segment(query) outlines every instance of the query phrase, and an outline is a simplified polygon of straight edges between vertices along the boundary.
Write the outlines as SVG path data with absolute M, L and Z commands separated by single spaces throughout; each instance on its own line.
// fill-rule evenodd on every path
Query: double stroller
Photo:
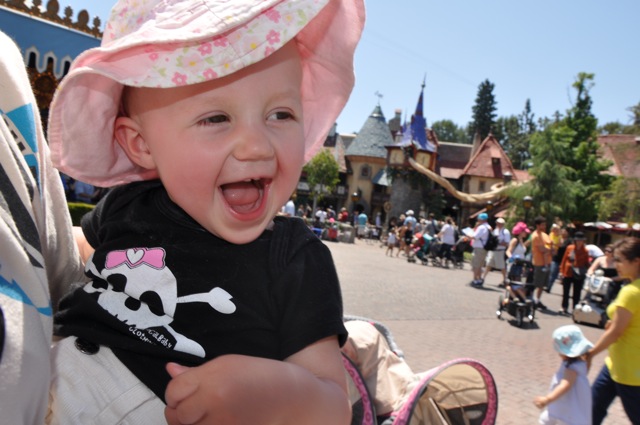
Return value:
M 498 319 L 502 319 L 502 313 L 505 311 L 514 318 L 517 326 L 521 328 L 526 317 L 533 324 L 535 317 L 535 307 L 532 299 L 533 287 L 532 283 L 533 277 L 533 266 L 531 262 L 525 259 L 514 256 L 509 259 L 508 282 L 504 294 L 500 296 L 496 315 Z
M 497 390 L 492 375 L 484 366 L 475 360 L 463 358 L 453 360 L 422 373 L 414 373 L 405 361 L 402 351 L 398 348 L 387 328 L 380 323 L 369 319 L 353 316 L 345 318 L 345 325 L 349 332 L 349 338 L 343 349 L 343 361 L 348 378 L 349 394 L 352 406 L 352 425 L 426 425 L 430 424 L 467 425 L 485 425 L 494 424 L 497 416 Z
M 593 275 L 587 276 L 585 281 L 586 285 L 586 293 L 585 297 L 574 309 L 572 316 L 574 322 L 592 324 L 603 329 L 608 319 L 606 312 L 606 308 L 616 296 L 620 289 L 621 284 L 604 275 L 602 270 L 597 270 Z

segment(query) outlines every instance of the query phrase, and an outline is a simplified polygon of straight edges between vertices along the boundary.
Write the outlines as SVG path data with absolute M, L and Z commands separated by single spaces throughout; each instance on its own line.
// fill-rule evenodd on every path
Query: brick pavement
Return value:
M 345 314 L 369 317 L 380 321 L 389 327 L 400 348 L 404 351 L 408 364 L 417 372 L 427 370 L 451 359 L 462 357 L 470 357 L 482 362 L 492 373 L 496 382 L 499 400 L 497 425 L 536 424 L 539 412 L 532 402 L 534 396 L 545 394 L 552 376 L 559 366 L 560 359 L 551 346 L 551 334 L 556 327 L 571 323 L 571 319 L 552 312 L 537 312 L 535 323 L 518 328 L 509 321 L 510 317 L 505 312 L 503 320 L 497 320 L 495 314 L 499 295 L 504 291 L 496 286 L 502 278 L 499 272 L 489 273 L 484 289 L 476 289 L 469 286 L 471 272 L 467 263 L 464 270 L 444 269 L 407 262 L 404 257 L 388 257 L 379 245 L 358 240 L 355 244 L 327 243 L 334 258 L 342 286 Z M 604 424 L 616 425 L 629 423 L 619 401 L 615 401 Z M 542 301 L 555 312 L 560 306 L 560 285 L 556 284 L 550 294 L 544 293 Z M 592 382 L 602 366 L 605 356 L 604 352 L 594 360 L 589 376 Z M 594 343 L 603 330 L 588 326 L 582 326 L 583 332 Z

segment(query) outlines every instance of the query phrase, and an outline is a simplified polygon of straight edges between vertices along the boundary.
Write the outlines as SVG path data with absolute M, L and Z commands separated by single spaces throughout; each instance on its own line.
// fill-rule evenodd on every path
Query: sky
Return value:
M 468 0 L 446 1 L 422 0 L 370 0 L 366 2 L 367 19 L 361 41 L 355 55 L 356 83 L 350 99 L 337 121 L 339 133 L 358 132 L 379 101 L 386 119 L 392 118 L 398 108 L 406 117 L 414 111 L 426 75 L 424 111 L 428 124 L 446 119 L 464 127 L 472 120 L 472 109 L 481 83 L 487 79 L 493 84 L 498 116 L 520 115 L 528 99 L 535 119 L 554 116 L 555 112 L 565 113 L 575 99 L 576 93 L 572 86 L 580 72 L 595 74 L 590 94 L 593 101 L 592 111 L 600 125 L 614 121 L 629 125 L 632 115 L 627 109 L 640 103 L 640 54 L 638 46 L 638 18 L 640 14 L 640 0 L 539 0 L 534 2 L 515 0 Z M 69 4 L 76 15 L 82 8 L 106 21 L 114 0 L 59 0 L 62 11 Z

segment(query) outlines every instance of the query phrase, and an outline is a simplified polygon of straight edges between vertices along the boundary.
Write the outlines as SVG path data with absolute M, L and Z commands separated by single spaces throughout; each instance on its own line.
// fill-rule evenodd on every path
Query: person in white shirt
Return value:
M 440 255 L 445 259 L 444 267 L 448 269 L 448 264 L 451 259 L 451 250 L 453 246 L 456 242 L 455 237 L 455 229 L 452 217 L 446 217 L 445 222 L 437 236 L 442 242 Z
M 482 269 L 485 263 L 487 252 L 484 247 L 487 240 L 492 229 L 487 222 L 488 220 L 488 216 L 485 212 L 478 215 L 478 224 L 474 232 L 472 244 L 473 252 L 471 264 L 473 275 L 473 279 L 470 285 L 478 287 L 483 285 L 484 281 L 482 277 Z
M 496 229 L 493 230 L 493 234 L 498 238 L 498 245 L 495 250 L 488 252 L 485 271 L 483 277 L 483 281 L 491 270 L 500 270 L 503 276 L 501 286 L 504 286 L 508 283 L 507 278 L 505 260 L 505 252 L 509 244 L 511 237 L 509 230 L 505 228 L 505 220 L 499 217 L 496 221 Z

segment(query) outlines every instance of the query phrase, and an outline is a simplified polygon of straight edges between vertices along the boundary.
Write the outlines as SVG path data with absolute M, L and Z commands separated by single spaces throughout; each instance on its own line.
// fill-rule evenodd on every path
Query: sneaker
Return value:
M 567 315 L 569 314 L 567 309 L 563 309 L 565 308 L 559 310 L 559 314 L 563 315 Z
M 539 301 L 535 304 L 535 308 L 540 309 L 546 310 L 547 308 L 546 306 Z

